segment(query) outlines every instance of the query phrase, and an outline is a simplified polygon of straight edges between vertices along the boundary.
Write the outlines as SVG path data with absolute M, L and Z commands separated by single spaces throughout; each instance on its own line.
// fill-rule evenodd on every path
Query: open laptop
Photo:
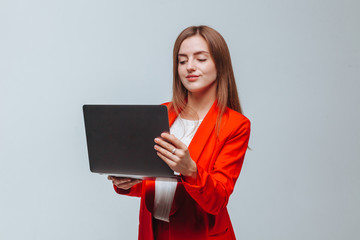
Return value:
M 83 110 L 86 134 L 88 154 L 90 167 L 91 172 L 110 175 L 137 178 L 175 177 L 174 173 L 161 158 L 158 157 L 154 148 L 154 138 L 159 137 L 162 132 L 169 132 L 169 124 L 168 120 L 167 107 L 162 105 L 84 105 Z

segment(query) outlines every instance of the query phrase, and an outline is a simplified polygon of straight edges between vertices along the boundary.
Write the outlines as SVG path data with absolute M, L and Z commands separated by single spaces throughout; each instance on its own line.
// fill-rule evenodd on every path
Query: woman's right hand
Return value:
M 108 180 L 112 181 L 113 185 L 114 185 L 118 188 L 125 190 L 127 190 L 134 186 L 135 185 L 143 181 L 140 179 L 135 179 L 123 177 L 108 176 Z

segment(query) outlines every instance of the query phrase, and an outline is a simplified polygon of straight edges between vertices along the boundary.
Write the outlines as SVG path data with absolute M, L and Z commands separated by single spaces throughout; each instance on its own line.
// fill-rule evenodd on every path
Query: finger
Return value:
M 164 139 L 159 138 L 155 138 L 154 142 L 155 140 L 155 144 L 156 143 L 163 148 L 168 151 L 172 153 L 173 149 L 175 149 L 175 146 L 174 146 L 168 142 L 163 140 Z
M 115 181 L 113 181 L 114 185 L 119 186 L 117 187 L 122 187 L 128 185 L 126 184 L 131 183 L 131 182 L 130 178 L 129 180 Z
M 169 159 L 165 156 L 159 152 L 157 152 L 157 154 L 170 168 L 175 171 L 173 168 L 175 167 L 175 165 L 174 161 L 173 161 Z
M 129 189 L 135 185 L 141 182 L 143 180 L 134 179 L 129 182 L 124 183 L 119 185 L 117 185 L 117 187 L 123 189 L 127 189 L 125 190 Z
M 128 182 L 122 184 L 122 185 L 127 186 L 132 186 L 137 184 L 143 180 L 140 179 L 133 179 Z
M 179 161 L 179 160 L 178 156 L 177 156 L 171 152 L 157 145 L 155 145 L 154 148 L 156 150 L 164 156 L 171 161 L 175 162 Z
M 131 182 L 131 179 L 129 178 L 114 178 L 113 181 L 114 185 L 120 185 L 126 183 Z
M 161 137 L 165 139 L 165 140 L 173 145 L 177 148 L 182 149 L 186 149 L 187 147 L 187 146 L 172 134 L 170 134 L 165 132 L 161 134 Z
M 118 177 L 110 175 L 106 178 L 109 180 L 113 180 L 117 178 L 118 178 Z

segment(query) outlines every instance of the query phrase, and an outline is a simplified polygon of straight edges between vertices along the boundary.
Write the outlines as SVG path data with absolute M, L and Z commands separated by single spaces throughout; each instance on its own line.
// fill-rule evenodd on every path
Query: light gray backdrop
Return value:
M 172 49 L 174 41 L 181 30 L 190 25 L 206 24 L 218 30 L 227 41 L 231 52 L 241 100 L 245 113 L 252 122 L 251 149 L 247 154 L 243 170 L 229 204 L 229 210 L 238 239 L 274 239 L 278 240 L 301 239 L 359 239 L 360 203 L 360 127 L 360 59 L 360 2 L 356 0 L 242 0 L 238 1 L 104 0 L 31 0 L 0 0 L 0 239 L 44 239 L 136 239 L 137 233 L 139 199 L 116 195 L 106 178 L 89 172 L 81 106 L 86 103 L 133 104 L 158 104 L 171 99 Z

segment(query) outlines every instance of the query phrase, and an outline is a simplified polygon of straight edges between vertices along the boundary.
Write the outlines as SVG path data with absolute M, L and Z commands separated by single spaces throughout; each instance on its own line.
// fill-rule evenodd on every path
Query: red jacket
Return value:
M 222 119 L 220 130 L 218 134 L 215 127 L 218 110 L 215 102 L 203 120 L 192 140 L 188 148 L 192 159 L 197 163 L 198 172 L 196 185 L 189 184 L 184 176 L 178 183 L 170 215 L 169 234 L 171 240 L 201 240 L 210 239 L 233 240 L 235 236 L 227 209 L 227 205 L 229 197 L 233 190 L 236 181 L 240 173 L 248 143 L 250 132 L 250 122 L 246 117 L 239 113 L 228 108 Z M 114 187 L 117 193 L 132 196 L 141 197 L 140 211 L 139 240 L 153 240 L 152 214 L 155 190 L 155 182 L 148 180 L 134 186 L 130 189 L 126 191 Z M 171 127 L 177 116 L 176 113 L 172 111 L 169 114 L 169 123 Z

